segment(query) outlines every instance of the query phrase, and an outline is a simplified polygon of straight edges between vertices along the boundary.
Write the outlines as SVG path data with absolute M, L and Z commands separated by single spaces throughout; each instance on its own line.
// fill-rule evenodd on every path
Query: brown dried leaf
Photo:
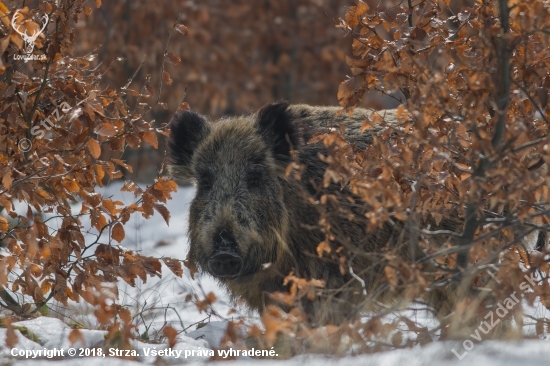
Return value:
M 177 332 L 174 328 L 170 326 L 167 326 L 163 328 L 163 333 L 166 338 L 167 338 L 170 349 L 171 348 L 175 346 L 177 341 Z
M 323 253 L 327 253 L 327 254 L 331 253 L 331 249 L 332 250 L 328 242 L 326 241 L 321 241 L 323 242 L 319 243 L 316 250 L 319 257 L 323 257 Z
M 178 106 L 178 110 L 190 110 L 190 106 L 188 102 L 183 102 Z
M 539 319 L 536 323 L 536 334 L 539 336 L 544 334 L 545 332 L 545 323 Z
M 122 307 L 121 306 L 118 310 L 118 315 L 123 322 L 127 324 L 130 324 L 132 319 L 130 310 L 126 308 Z
M 198 269 L 195 263 L 192 262 L 188 260 L 185 260 L 183 263 L 186 268 L 188 268 L 189 271 L 192 279 L 194 279 L 194 276 L 197 272 L 198 274 Z
M 413 31 L 411 33 L 411 38 L 419 41 L 423 41 L 426 38 L 427 34 L 425 30 L 421 28 L 417 27 L 415 27 Z
M 172 85 L 173 81 L 171 78 L 169 73 L 165 71 L 164 70 L 162 77 L 163 77 L 163 81 L 168 85 Z
M 111 160 L 117 164 L 125 168 L 128 172 L 132 173 L 133 171 L 133 167 L 127 164 L 121 160 L 120 159 L 112 158 Z
M 117 131 L 115 127 L 110 123 L 106 122 L 100 124 L 95 128 L 94 132 L 99 135 L 109 137 L 116 135 Z
M 4 234 L 8 232 L 9 226 L 8 222 L 6 218 L 0 216 L 0 233 L 2 233 Z
M 17 46 L 18 49 L 21 50 L 23 49 L 23 40 L 19 34 L 17 33 L 11 33 L 10 37 L 10 41 Z
M 2 183 L 7 190 L 9 190 L 11 187 L 13 180 L 11 171 L 9 171 L 4 174 L 2 179 Z
M 19 340 L 14 328 L 12 325 L 12 320 L 8 318 L 3 318 L 3 323 L 6 329 L 6 336 L 5 343 L 8 347 L 12 348 L 16 345 L 18 344 Z
M 119 222 L 114 225 L 112 230 L 111 237 L 115 240 L 120 243 L 125 237 L 125 232 L 123 226 L 120 222 Z
M 326 135 L 325 133 L 321 132 L 316 132 L 307 142 L 307 144 L 314 144 L 319 142 L 323 140 Z
M 176 276 L 181 277 L 182 277 L 183 273 L 183 269 L 180 260 L 172 259 L 174 258 L 165 257 L 163 260 L 165 264 Z
M 168 226 L 169 224 L 170 217 L 170 213 L 169 210 L 164 205 L 160 204 L 154 204 L 153 206 L 156 211 L 159 212 L 167 224 Z
M 150 130 L 143 133 L 143 140 L 156 149 L 158 148 L 158 143 L 156 131 Z
M 348 25 L 352 28 L 354 28 L 358 26 L 362 17 L 363 14 L 367 11 L 368 11 L 369 7 L 366 3 L 362 1 L 358 1 L 357 6 L 353 6 L 346 12 L 345 16 L 345 20 Z
M 4 53 L 6 50 L 9 44 L 10 37 L 8 36 L 6 36 L 0 39 L 0 55 Z
M 180 57 L 175 55 L 171 52 L 167 52 L 165 56 L 167 61 L 170 63 L 175 64 L 179 64 L 177 63 L 181 62 L 181 58 Z
M 88 150 L 89 150 L 92 156 L 96 159 L 98 159 L 101 154 L 101 149 L 100 145 L 96 139 L 90 138 L 87 143 Z
M 121 252 L 120 249 L 104 244 L 100 244 L 96 246 L 95 254 L 97 258 L 102 260 L 108 263 L 112 263 L 116 265 L 120 265 L 120 256 Z
M 68 338 L 72 347 L 78 341 L 80 341 L 84 347 L 85 345 L 86 347 L 86 343 L 84 338 L 80 330 L 76 329 L 74 329 L 69 333 L 69 337 Z
M 160 261 L 156 258 L 150 257 L 140 257 L 142 260 L 141 264 L 143 269 L 151 276 L 159 276 L 160 278 L 161 270 L 161 265 Z
M 189 30 L 188 32 L 188 28 L 184 25 L 182 24 L 178 24 L 177 26 L 176 24 L 176 30 L 185 36 L 188 36 Z

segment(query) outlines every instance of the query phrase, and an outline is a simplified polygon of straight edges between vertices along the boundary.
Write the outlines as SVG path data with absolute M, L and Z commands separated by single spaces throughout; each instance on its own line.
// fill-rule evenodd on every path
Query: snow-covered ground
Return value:
M 520 342 L 490 341 L 475 345 L 466 354 L 460 342 L 436 342 L 420 347 L 382 352 L 370 355 L 352 356 L 341 358 L 329 358 L 317 355 L 308 355 L 298 356 L 288 360 L 262 360 L 241 358 L 231 364 L 267 366 L 301 366 L 308 364 L 319 366 L 335 366 L 358 365 L 366 366 L 385 365 L 429 366 L 474 364 L 481 366 L 506 365 L 513 366 L 528 365 L 537 366 L 547 365 L 550 358 L 550 348 L 547 341 L 539 340 L 529 340 Z M 156 352 L 165 349 L 166 345 L 157 345 L 134 342 L 133 347 L 138 357 L 136 361 L 99 357 L 71 357 L 67 355 L 70 349 L 78 350 L 81 345 L 79 341 L 71 347 L 67 337 L 71 329 L 58 319 L 41 317 L 37 319 L 15 323 L 14 326 L 23 327 L 37 336 L 38 342 L 31 341 L 18 331 L 19 343 L 12 348 L 0 347 L 0 364 L 8 364 L 9 353 L 22 354 L 29 353 L 29 358 L 19 357 L 13 364 L 19 366 L 27 365 L 32 366 L 64 365 L 71 366 L 78 360 L 78 366 L 126 366 L 147 364 L 178 365 L 198 365 L 206 363 L 207 357 L 197 355 L 208 348 L 207 341 L 195 340 L 186 336 L 180 336 L 177 345 L 171 350 L 171 354 L 160 359 L 151 355 L 153 348 Z M 64 356 L 50 359 L 32 359 L 32 352 L 44 350 L 64 349 Z M 105 332 L 90 330 L 81 330 L 88 346 L 101 341 Z M 0 339 L 5 337 L 6 330 L 0 327 Z M 224 365 L 228 363 L 214 362 L 208 364 L 217 364 Z M 453 348 L 458 353 L 458 358 L 453 352 Z
M 218 346 L 227 326 L 227 320 L 245 319 L 249 322 L 258 322 L 258 314 L 252 313 L 243 308 L 230 303 L 227 293 L 209 276 L 198 274 L 192 279 L 186 267 L 182 278 L 176 276 L 162 263 L 162 278 L 148 277 L 146 283 L 136 280 L 136 287 L 132 287 L 123 281 L 119 281 L 119 304 L 130 308 L 133 315 L 140 314 L 137 318 L 138 330 L 144 340 L 149 338 L 152 343 L 157 339 L 159 331 L 167 324 L 179 330 L 186 329 L 177 346 L 183 349 L 208 349 Z M 139 214 L 133 214 L 125 227 L 126 237 L 120 245 L 128 249 L 159 258 L 166 257 L 177 259 L 185 259 L 188 250 L 187 227 L 189 206 L 194 194 L 194 187 L 179 187 L 178 190 L 166 204 L 171 214 L 169 227 L 158 213 L 146 220 Z M 68 335 L 72 329 L 56 318 L 42 317 L 37 319 L 16 323 L 15 327 L 22 327 L 36 334 L 46 334 L 45 338 L 35 343 L 22 335 L 18 338 L 22 349 L 28 350 L 62 348 L 67 349 L 69 344 Z M 91 306 L 85 303 L 76 303 L 69 301 L 68 308 L 59 303 L 51 303 L 49 316 L 63 319 L 66 323 L 86 328 L 81 330 L 88 347 L 102 342 L 105 332 L 86 329 L 97 329 L 98 325 Z M 194 303 L 185 301 L 186 295 L 191 293 L 203 298 L 210 292 L 215 293 L 217 299 L 213 306 L 214 312 L 207 314 L 199 312 Z M 105 197 L 112 197 L 127 204 L 134 202 L 134 194 L 120 191 L 122 184 L 112 184 L 96 190 Z M 3 359 L 10 356 L 10 349 L 0 347 L 0 365 Z M 91 229 L 86 237 L 87 244 L 95 241 L 97 232 Z M 16 202 L 16 211 L 26 212 L 27 208 L 26 204 Z M 4 346 L 5 328 L 0 328 L 0 346 Z M 52 218 L 47 224 L 53 229 L 61 223 Z M 109 238 L 107 233 L 100 238 L 99 243 L 109 243 Z M 90 224 L 86 217 L 81 217 L 84 228 L 89 228 Z M 74 214 L 80 212 L 80 204 L 74 204 L 73 209 Z M 136 342 L 135 348 L 148 346 L 144 343 Z M 159 350 L 167 346 L 150 343 Z M 141 357 L 141 361 L 147 362 L 148 357 Z M 196 330 L 199 323 L 203 328 Z M 119 245 L 113 241 L 112 245 Z M 231 309 L 235 310 L 228 314 Z
M 99 330 L 92 309 L 88 305 L 72 303 L 67 307 L 56 303 L 51 307 L 50 316 L 14 323 L 19 342 L 13 347 L 5 347 L 6 329 L 0 327 L 0 365 L 7 364 L 37 366 L 56 364 L 71 366 L 78 359 L 79 366 L 126 366 L 136 364 L 204 364 L 212 349 L 216 347 L 225 331 L 228 319 L 242 318 L 251 323 L 258 321 L 257 315 L 238 307 L 236 313 L 228 313 L 235 305 L 230 303 L 227 295 L 211 277 L 196 274 L 194 281 L 185 267 L 184 278 L 178 278 L 163 264 L 163 279 L 151 278 L 133 288 L 121 281 L 119 303 L 132 309 L 132 315 L 141 314 L 138 318 L 138 330 L 143 336 L 140 341 L 134 341 L 132 345 L 137 356 L 137 361 L 98 357 L 79 357 L 79 347 L 89 347 L 102 343 L 106 332 Z M 271 366 L 301 366 L 305 363 L 322 366 L 329 366 L 358 364 L 365 365 L 459 365 L 469 363 L 480 365 L 547 365 L 550 358 L 550 347 L 546 340 L 539 339 L 520 342 L 487 341 L 481 344 L 466 344 L 455 342 L 435 342 L 423 347 L 396 350 L 368 355 L 329 358 L 317 355 L 298 356 L 288 360 L 259 360 L 241 356 L 232 364 Z M 126 248 L 157 257 L 167 256 L 184 260 L 189 246 L 187 236 L 188 209 L 195 189 L 181 186 L 167 206 L 171 214 L 169 227 L 158 213 L 147 221 L 136 213 L 125 226 L 126 236 L 121 245 Z M 195 293 L 202 297 L 211 291 L 216 294 L 215 314 L 209 317 L 199 312 L 193 303 L 184 301 L 187 294 Z M 178 338 L 178 342 L 173 349 L 167 349 L 168 345 L 155 343 L 156 333 L 167 323 L 178 329 L 186 329 Z M 114 184 L 98 190 L 102 194 L 127 203 L 133 202 L 133 194 L 119 192 L 122 184 Z M 63 349 L 64 355 L 50 359 L 34 359 L 25 357 L 26 352 L 32 357 L 42 350 Z M 72 346 L 68 338 L 72 328 L 66 324 L 78 324 L 86 329 L 80 329 L 85 344 L 79 341 Z M 525 311 L 539 317 L 544 316 L 541 304 Z M 534 335 L 534 326 L 525 328 L 525 334 Z M 91 231 L 85 240 L 92 243 L 96 238 Z M 67 354 L 70 348 L 77 350 L 77 355 L 72 357 Z M 428 327 L 433 321 L 429 319 L 418 319 Z M 107 244 L 109 238 L 105 236 L 100 241 Z M 75 212 L 80 211 L 80 205 L 74 205 Z M 198 330 L 198 323 L 208 323 Z M 158 356 L 159 350 L 168 354 Z M 83 220 L 84 226 L 89 227 L 89 223 Z M 54 317 L 63 318 L 64 322 Z
M 194 330 L 198 322 L 220 321 L 241 316 L 248 317 L 253 316 L 242 309 L 244 313 L 238 312 L 229 316 L 228 313 L 231 308 L 227 295 L 210 276 L 197 274 L 193 280 L 185 266 L 183 278 L 178 278 L 163 263 L 161 279 L 148 277 L 146 284 L 137 279 L 135 289 L 122 281 L 119 282 L 120 304 L 131 308 L 135 314 L 139 313 L 143 315 L 138 324 L 140 333 L 147 331 L 150 337 L 167 323 L 173 324 L 176 329 L 185 329 Z M 133 214 L 125 226 L 126 237 L 120 245 L 128 249 L 138 251 L 142 254 L 157 257 L 168 257 L 184 260 L 188 250 L 187 226 L 189 206 L 194 194 L 194 187 L 179 187 L 177 192 L 173 193 L 172 199 L 166 205 L 171 214 L 169 227 L 158 213 L 148 219 L 144 219 L 140 214 Z M 201 298 L 210 292 L 214 292 L 217 298 L 214 308 L 217 315 L 207 318 L 206 314 L 200 313 L 192 302 L 185 302 L 186 294 L 195 293 Z M 68 310 L 57 304 L 55 310 L 88 327 L 96 327 L 95 318 L 89 315 L 91 309 L 82 309 L 82 306 L 71 306 Z M 105 197 L 112 197 L 127 204 L 134 202 L 134 194 L 120 191 L 122 184 L 113 184 L 96 190 Z M 86 238 L 87 243 L 95 240 L 94 229 Z M 109 243 L 108 233 L 104 233 L 99 243 Z M 90 227 L 85 216 L 82 221 L 85 227 Z M 75 212 L 80 209 L 79 205 L 75 205 Z M 117 241 L 112 241 L 112 245 L 118 245 Z

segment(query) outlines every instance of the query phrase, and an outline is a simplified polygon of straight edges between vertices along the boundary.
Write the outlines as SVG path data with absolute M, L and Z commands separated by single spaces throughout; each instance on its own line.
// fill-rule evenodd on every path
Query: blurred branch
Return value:
M 174 30 L 178 24 L 178 21 L 181 16 L 181 13 L 179 13 L 175 20 L 173 25 L 169 32 L 168 38 L 167 38 L 164 50 L 163 55 L 160 74 L 159 89 L 157 93 L 157 97 L 155 101 L 152 106 L 150 106 L 148 110 L 140 117 L 143 118 L 159 103 L 162 92 L 164 72 L 165 71 L 166 57 L 168 53 L 168 49 L 171 38 Z
M 501 31 L 497 38 L 497 50 L 498 67 L 497 65 L 498 89 L 496 100 L 498 119 L 494 134 L 492 140 L 492 146 L 496 149 L 504 136 L 505 132 L 506 115 L 509 98 L 511 81 L 510 72 L 510 51 L 508 44 L 507 36 L 509 31 L 509 15 L 508 0 L 498 0 L 499 6 Z
M 3 286 L 0 286 L 0 299 L 2 299 L 5 303 L 6 304 L 0 303 L 0 306 L 9 310 L 13 311 L 16 315 L 22 314 L 25 312 L 24 311 L 20 304 L 17 303 L 11 296 Z
M 511 81 L 510 72 L 510 51 L 508 47 L 507 36 L 509 29 L 509 9 L 507 0 L 498 0 L 499 8 L 501 28 L 501 33 L 497 36 L 496 49 L 498 62 L 497 69 L 497 90 L 496 101 L 498 118 L 494 133 L 491 142 L 493 149 L 497 149 L 505 134 L 507 107 L 508 107 Z M 469 245 L 473 240 L 478 224 L 477 209 L 477 205 L 471 201 L 467 203 L 466 214 L 466 220 L 460 243 L 461 246 Z M 483 177 L 491 164 L 488 157 L 483 157 L 474 171 L 474 177 Z M 467 268 L 469 252 L 464 251 L 458 254 L 456 263 L 457 267 Z
M 413 18 L 412 20 L 413 13 L 413 9 L 412 0 L 408 0 L 409 13 L 408 14 L 408 21 L 409 27 L 413 28 Z

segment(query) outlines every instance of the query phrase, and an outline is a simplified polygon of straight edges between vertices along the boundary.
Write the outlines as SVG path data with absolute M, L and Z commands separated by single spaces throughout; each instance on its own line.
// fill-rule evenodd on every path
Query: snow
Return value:
M 140 313 L 137 331 L 143 336 L 131 343 L 138 360 L 96 357 L 71 357 L 66 354 L 53 360 L 39 359 L 12 358 L 12 352 L 62 349 L 66 352 L 70 348 L 93 347 L 103 343 L 107 332 L 103 330 L 96 330 L 99 326 L 93 314 L 93 308 L 85 304 L 70 303 L 68 307 L 55 303 L 51 307 L 50 317 L 40 317 L 13 323 L 19 340 L 13 349 L 6 346 L 3 341 L 6 337 L 6 328 L 0 328 L 0 361 L 11 359 L 13 365 L 46 366 L 54 364 L 72 366 L 78 358 L 78 366 L 126 366 L 147 364 L 180 365 L 204 365 L 208 358 L 204 353 L 218 347 L 230 319 L 243 319 L 249 324 L 258 322 L 258 314 L 248 312 L 231 303 L 225 291 L 209 276 L 197 274 L 193 280 L 185 267 L 183 279 L 177 277 L 163 264 L 163 278 L 149 278 L 145 284 L 138 281 L 135 288 L 119 281 L 119 304 L 130 308 L 133 315 Z M 304 355 L 285 360 L 278 359 L 262 360 L 241 357 L 230 363 L 234 365 L 275 366 L 302 366 L 310 363 L 317 366 L 372 365 L 455 365 L 474 364 L 483 366 L 502 365 L 546 365 L 550 356 L 550 347 L 545 339 L 531 339 L 520 342 L 488 341 L 474 345 L 467 353 L 462 342 L 455 341 L 435 342 L 422 347 L 395 350 L 367 355 L 333 358 L 317 355 Z M 187 227 L 189 205 L 194 195 L 194 189 L 190 187 L 180 187 L 167 204 L 171 217 L 169 227 L 158 213 L 146 221 L 139 215 L 133 215 L 125 227 L 126 237 L 120 245 L 146 255 L 184 259 L 188 250 Z M 185 302 L 185 296 L 191 292 L 203 297 L 212 290 L 216 295 L 215 312 L 210 317 L 198 311 L 194 304 Z M 177 337 L 177 344 L 171 349 L 164 343 L 158 343 L 158 332 L 167 324 L 186 331 Z M 119 192 L 121 184 L 113 184 L 98 190 L 106 197 L 110 196 L 127 204 L 134 201 L 133 194 Z M 410 311 L 399 315 L 415 317 L 419 324 L 432 328 L 438 323 L 428 315 Z M 526 313 L 539 317 L 549 317 L 544 307 L 538 302 L 533 308 L 523 304 Z M 73 326 L 78 324 L 84 341 L 72 345 L 68 338 Z M 534 325 L 525 327 L 525 334 L 535 338 Z M 96 240 L 95 232 L 91 229 L 86 238 L 88 243 Z M 109 243 L 108 233 L 100 238 L 99 243 Z M 168 355 L 154 356 L 153 352 L 166 351 Z M 73 208 L 74 212 L 79 212 L 81 206 L 77 203 Z M 226 362 L 211 362 L 212 365 L 226 365 Z M 83 219 L 83 225 L 88 228 L 90 223 Z M 51 219 L 52 228 L 59 223 Z M 26 205 L 21 205 L 21 210 L 26 212 Z M 232 309 L 236 309 L 237 313 L 228 313 Z M 22 334 L 27 334 L 33 341 Z
M 197 330 L 191 331 L 186 335 L 194 339 L 203 339 L 213 348 L 217 348 L 220 344 L 223 336 L 227 328 L 227 322 L 217 321 L 213 321 L 208 323 L 203 327 Z
M 92 347 L 104 341 L 105 337 L 106 331 L 94 330 L 86 330 L 85 344 L 83 344 L 79 341 L 73 346 L 68 339 L 69 333 L 73 330 L 59 319 L 48 317 L 40 317 L 35 319 L 22 321 L 13 323 L 14 327 L 24 328 L 35 336 L 43 348 L 52 349 L 56 348 L 60 349 L 62 348 L 66 349 L 70 347 Z
M 428 366 L 437 366 L 443 364 L 451 366 L 455 365 L 474 364 L 480 366 L 506 365 L 513 366 L 525 365 L 537 366 L 547 365 L 550 357 L 550 348 L 545 340 L 527 340 L 518 342 L 488 341 L 477 345 L 464 356 L 463 351 L 459 353 L 464 358 L 460 359 L 452 353 L 452 349 L 458 350 L 461 346 L 460 342 L 435 342 L 422 347 L 416 347 L 409 349 L 401 349 L 367 355 L 332 358 L 316 355 L 307 355 L 299 356 L 286 360 L 267 360 L 247 359 L 230 362 L 231 365 L 248 366 L 301 366 L 308 364 L 319 366 L 345 366 L 355 364 L 365 366 L 387 365 Z M 138 361 L 125 360 L 113 358 L 92 357 L 78 358 L 78 366 L 127 366 L 148 364 L 193 365 L 205 365 L 205 358 L 197 357 L 184 357 L 183 353 L 179 358 L 171 357 L 164 357 L 162 362 L 153 357 L 143 357 L 143 348 L 154 347 L 158 350 L 167 347 L 163 345 L 150 345 L 140 344 L 135 348 L 140 355 Z M 33 359 L 19 359 L 14 365 L 21 366 L 47 366 L 52 365 L 52 361 Z M 73 365 L 76 359 L 70 357 L 55 360 L 55 365 Z M 190 349 L 188 343 L 182 342 L 173 349 L 177 350 Z M 32 346 L 26 343 L 22 343 L 15 346 L 27 349 Z M 227 362 L 212 362 L 207 365 L 227 365 Z M 5 359 L 7 353 L 0 353 L 0 358 Z M 40 345 L 36 344 L 34 349 L 41 349 Z M 84 336 L 89 331 L 83 331 Z
M 178 329 L 187 328 L 191 331 L 195 329 L 196 323 L 203 321 L 224 321 L 230 318 L 249 317 L 245 309 L 241 309 L 235 314 L 228 316 L 228 312 L 233 308 L 225 290 L 221 288 L 214 279 L 206 275 L 196 274 L 194 281 L 185 266 L 183 278 L 177 278 L 163 263 L 162 268 L 162 278 L 147 278 L 146 284 L 137 279 L 135 289 L 120 280 L 119 285 L 119 303 L 131 309 L 133 314 L 140 313 L 144 316 L 139 324 L 139 334 L 146 332 L 150 335 L 159 330 L 167 323 Z M 171 214 L 169 227 L 158 213 L 148 219 L 144 219 L 140 214 L 133 214 L 125 226 L 126 236 L 120 245 L 128 249 L 138 251 L 142 254 L 160 258 L 167 257 L 184 260 L 188 250 L 187 228 L 189 205 L 194 195 L 194 187 L 180 187 L 173 197 L 166 205 Z M 92 313 L 93 309 L 86 304 L 73 304 L 68 308 L 56 303 L 53 310 L 88 328 L 99 327 Z M 201 299 L 210 292 L 216 293 L 217 300 L 214 305 L 215 315 L 208 319 L 206 314 L 199 312 L 193 303 L 186 303 L 185 298 L 188 293 L 196 293 Z M 135 199 L 132 193 L 120 192 L 121 184 L 112 184 L 97 190 L 105 197 L 111 197 L 126 204 L 132 203 Z M 97 237 L 93 230 L 86 237 L 87 243 L 95 241 Z M 109 243 L 108 233 L 104 233 L 98 243 Z M 81 221 L 86 228 L 90 225 L 85 216 Z M 81 205 L 75 205 L 74 212 L 79 212 Z M 113 241 L 112 245 L 119 244 Z

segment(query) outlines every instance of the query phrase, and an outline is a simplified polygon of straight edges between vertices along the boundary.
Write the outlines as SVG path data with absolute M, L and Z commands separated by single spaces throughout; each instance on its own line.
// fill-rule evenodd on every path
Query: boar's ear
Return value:
M 296 146 L 297 141 L 295 128 L 292 123 L 293 118 L 288 108 L 290 103 L 286 102 L 270 103 L 265 106 L 258 112 L 256 124 L 260 134 L 271 147 L 274 155 L 276 159 L 284 160 L 288 160 L 291 146 Z
M 192 159 L 194 152 L 201 142 L 207 137 L 210 132 L 210 125 L 203 116 L 191 111 L 181 111 L 176 114 L 170 123 L 171 130 L 168 142 L 168 147 L 171 163 L 169 170 L 171 174 L 185 178 L 191 178 L 193 173 L 191 166 Z

